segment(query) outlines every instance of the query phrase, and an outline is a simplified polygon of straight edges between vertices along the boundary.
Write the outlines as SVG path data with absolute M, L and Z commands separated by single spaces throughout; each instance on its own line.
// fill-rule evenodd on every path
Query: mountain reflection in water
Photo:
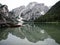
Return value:
M 51 36 L 49 33 L 51 32 L 52 33 L 52 35 L 55 35 L 52 33 L 53 31 L 52 29 L 55 28 L 52 26 L 52 27 L 50 27 L 50 30 L 52 30 L 49 32 L 47 30 L 49 30 L 48 27 L 49 27 L 49 25 L 45 25 L 45 24 L 42 25 L 42 24 L 38 24 L 36 25 L 36 24 L 26 24 L 25 26 L 22 27 L 18 27 L 18 28 L 3 28 L 3 29 L 0 29 L 0 45 L 60 45 L 58 43 L 56 43 L 55 38 L 52 38 L 53 36 Z M 57 30 L 57 27 L 56 30 Z M 59 30 L 58 30 L 59 31 Z M 51 31 L 52 31 L 52 32 Z M 56 32 L 57 33 L 57 32 Z

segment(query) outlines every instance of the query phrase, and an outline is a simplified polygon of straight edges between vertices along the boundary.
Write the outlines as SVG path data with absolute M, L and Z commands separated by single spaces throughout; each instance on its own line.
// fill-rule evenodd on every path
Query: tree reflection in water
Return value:
M 8 34 L 10 33 L 15 36 L 20 38 L 20 39 L 25 39 L 26 38 L 28 41 L 35 43 L 39 41 L 44 41 L 44 39 L 51 38 L 55 39 L 58 42 L 60 41 L 58 40 L 59 38 L 58 37 L 59 37 L 58 34 L 60 34 L 59 32 L 59 30 L 60 29 L 58 25 L 55 26 L 55 24 L 53 25 L 52 24 L 36 24 L 34 25 L 34 24 L 27 24 L 24 26 L 23 27 L 17 27 L 17 28 L 7 28 L 5 29 L 4 27 L 3 29 L 0 29 L 0 40 L 6 40 L 8 38 Z M 57 28 L 56 26 L 58 26 Z M 58 31 L 58 32 L 57 31 Z M 48 35 L 49 34 L 49 35 Z M 58 39 L 57 38 L 58 38 Z

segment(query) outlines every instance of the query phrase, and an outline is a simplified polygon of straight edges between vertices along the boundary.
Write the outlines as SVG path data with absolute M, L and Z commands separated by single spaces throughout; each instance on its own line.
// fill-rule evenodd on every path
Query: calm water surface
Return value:
M 60 24 L 54 24 L 56 23 L 52 24 L 45 24 L 39 23 L 37 24 L 24 24 L 26 25 L 22 27 L 12 28 L 0 28 L 0 45 L 60 45 Z

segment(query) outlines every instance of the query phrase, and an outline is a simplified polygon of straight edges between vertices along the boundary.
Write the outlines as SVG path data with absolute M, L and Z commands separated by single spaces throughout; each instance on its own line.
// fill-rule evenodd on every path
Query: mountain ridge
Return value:
M 55 5 L 51 7 L 51 8 L 45 15 L 41 16 L 37 19 L 36 18 L 35 22 L 60 22 L 60 1 L 58 1 Z

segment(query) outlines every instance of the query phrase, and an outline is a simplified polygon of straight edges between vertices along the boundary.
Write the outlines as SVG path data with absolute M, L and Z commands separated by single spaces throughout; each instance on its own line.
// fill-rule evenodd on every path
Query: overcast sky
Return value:
M 11 10 L 17 7 L 24 5 L 26 6 L 27 5 L 31 2 L 34 2 L 43 3 L 48 6 L 52 6 L 53 5 L 60 0 L 0 0 L 1 5 L 2 4 L 4 4 L 8 5 L 9 10 Z

